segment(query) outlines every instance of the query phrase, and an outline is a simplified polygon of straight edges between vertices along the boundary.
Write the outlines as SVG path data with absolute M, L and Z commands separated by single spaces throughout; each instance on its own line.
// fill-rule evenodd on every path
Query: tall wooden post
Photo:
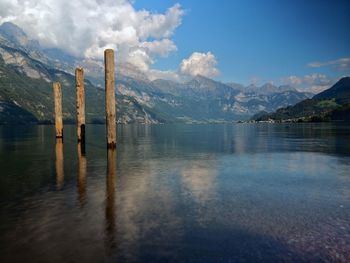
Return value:
M 54 100 L 55 118 L 56 138 L 63 138 L 63 130 L 62 111 L 62 95 L 61 86 L 59 82 L 54 82 L 53 84 L 54 96 Z
M 78 142 L 80 142 L 84 143 L 85 141 L 85 105 L 84 76 L 84 72 L 82 68 L 76 68 L 75 72 L 76 86 L 76 99 L 77 119 L 77 134 Z
M 107 151 L 107 167 L 106 190 L 106 205 L 105 209 L 106 223 L 106 240 L 109 242 L 108 247 L 114 247 L 115 243 L 115 223 L 116 219 L 115 210 L 115 194 L 116 180 L 117 160 L 117 156 L 116 149 L 109 148 Z
M 105 81 L 106 115 L 106 119 L 107 141 L 107 148 L 116 148 L 116 112 L 115 89 L 115 74 L 114 51 L 111 49 L 106 49 L 104 53 L 105 65 Z

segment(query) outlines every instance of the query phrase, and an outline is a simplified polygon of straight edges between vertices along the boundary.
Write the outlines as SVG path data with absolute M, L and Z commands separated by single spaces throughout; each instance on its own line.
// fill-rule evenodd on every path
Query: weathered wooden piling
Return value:
M 54 102 L 55 118 L 56 138 L 63 138 L 63 130 L 62 111 L 62 95 L 61 86 L 59 82 L 54 82 L 53 84 L 54 98 Z
M 78 185 L 77 183 L 78 189 L 78 199 L 81 206 L 85 205 L 86 193 L 86 179 L 87 167 L 87 163 L 85 153 L 85 145 L 79 141 L 77 149 L 78 155 Z
M 78 142 L 80 142 L 84 143 L 85 141 L 85 101 L 84 80 L 84 72 L 82 68 L 76 68 L 75 72 L 76 88 L 76 100 L 77 120 L 77 134 Z
M 106 205 L 105 209 L 106 223 L 106 238 L 110 244 L 115 244 L 115 223 L 116 219 L 115 208 L 115 194 L 116 180 L 117 160 L 117 156 L 116 149 L 108 148 L 107 153 L 107 167 L 106 190 Z
M 114 54 L 114 50 L 110 49 L 106 49 L 104 53 L 105 65 L 105 88 L 106 110 L 106 119 L 107 141 L 107 148 L 116 148 L 116 112 L 115 89 L 115 71 Z

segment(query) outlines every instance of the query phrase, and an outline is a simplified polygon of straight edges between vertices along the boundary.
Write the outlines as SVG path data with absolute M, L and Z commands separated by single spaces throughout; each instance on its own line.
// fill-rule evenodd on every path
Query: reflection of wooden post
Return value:
M 114 61 L 114 52 L 111 48 L 104 51 L 105 65 L 105 86 L 106 108 L 106 118 L 107 140 L 107 144 L 108 148 L 116 148 L 116 113 L 115 90 L 115 76 L 114 72 L 115 68 Z
M 78 143 L 78 189 L 78 198 L 81 205 L 83 205 L 85 201 L 86 191 L 86 172 L 87 166 L 85 154 L 84 144 Z
M 62 138 L 58 138 L 57 140 L 56 138 L 56 186 L 57 190 L 61 190 L 63 186 L 64 182 L 64 166 L 63 147 L 63 142 Z
M 115 220 L 115 189 L 116 171 L 117 167 L 116 162 L 116 150 L 114 149 L 108 149 L 107 156 L 107 175 L 106 182 L 107 180 L 106 187 L 106 236 L 107 236 L 106 240 L 109 242 L 108 247 L 112 247 L 115 245 L 114 242 Z
M 59 82 L 54 82 L 53 85 L 54 95 L 54 99 L 55 117 L 56 137 L 57 138 L 63 138 L 63 131 L 62 112 L 62 97 L 61 86 Z
M 85 103 L 84 82 L 84 73 L 82 68 L 76 68 L 75 72 L 76 84 L 76 98 L 77 118 L 77 132 L 78 142 L 85 142 Z

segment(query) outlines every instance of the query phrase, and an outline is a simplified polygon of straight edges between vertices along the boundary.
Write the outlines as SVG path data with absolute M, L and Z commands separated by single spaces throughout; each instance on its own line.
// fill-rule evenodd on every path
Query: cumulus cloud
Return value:
M 164 71 L 152 69 L 152 64 L 159 58 L 164 58 L 177 50 L 176 44 L 170 39 L 181 22 L 185 12 L 178 3 L 169 8 L 163 13 L 156 13 L 145 10 L 135 10 L 131 0 L 37 0 L 33 1 L 21 0 L 0 0 L 0 24 L 8 21 L 17 24 L 32 38 L 37 40 L 46 48 L 56 47 L 62 49 L 74 56 L 85 59 L 86 64 L 89 58 L 98 61 L 103 59 L 103 53 L 106 48 L 114 48 L 117 53 L 117 63 L 132 64 L 145 73 L 151 79 L 163 78 L 178 81 L 186 81 L 190 76 L 201 75 L 212 78 L 220 73 L 216 67 L 217 61 L 214 55 L 210 52 L 204 53 L 194 52 L 189 58 L 182 60 L 177 70 Z
M 211 52 L 203 53 L 194 52 L 190 57 L 183 59 L 176 70 L 169 70 L 163 71 L 151 69 L 147 72 L 150 80 L 161 79 L 165 79 L 174 81 L 179 82 L 185 82 L 189 80 L 194 76 L 201 75 L 205 77 L 213 77 L 218 75 L 220 71 L 216 68 L 217 62 L 215 56 Z
M 189 58 L 182 60 L 179 70 L 182 74 L 193 76 L 200 75 L 207 77 L 213 77 L 218 75 L 220 71 L 216 68 L 217 62 L 216 57 L 210 52 L 204 53 L 194 52 Z
M 283 79 L 282 82 L 285 84 L 291 85 L 301 91 L 306 91 L 314 93 L 318 93 L 328 88 L 333 85 L 336 81 L 336 79 L 327 76 L 323 74 L 314 73 L 314 74 L 307 75 L 303 76 L 295 76 L 293 75 Z
M 44 47 L 58 47 L 78 57 L 101 59 L 106 48 L 112 48 L 118 51 L 118 62 L 130 62 L 143 70 L 148 70 L 157 57 L 165 57 L 171 52 L 176 51 L 176 46 L 170 38 L 181 23 L 184 11 L 179 4 L 175 4 L 164 13 L 155 13 L 145 10 L 136 10 L 130 1 L 124 0 L 48 0 L 27 1 L 23 0 L 0 0 L 0 23 L 9 21 L 18 25 L 33 38 L 38 40 Z
M 149 54 L 154 55 L 158 55 L 162 57 L 166 57 L 170 54 L 169 53 L 177 50 L 177 48 L 173 41 L 172 41 L 168 39 L 164 39 L 160 40 L 156 40 L 151 42 L 143 42 L 140 46 L 140 48 L 142 48 L 146 50 Z
M 308 64 L 308 66 L 314 68 L 327 67 L 329 66 L 341 71 L 348 70 L 350 69 L 350 57 L 343 57 L 345 58 L 340 58 L 336 60 L 334 60 L 323 62 L 313 62 Z

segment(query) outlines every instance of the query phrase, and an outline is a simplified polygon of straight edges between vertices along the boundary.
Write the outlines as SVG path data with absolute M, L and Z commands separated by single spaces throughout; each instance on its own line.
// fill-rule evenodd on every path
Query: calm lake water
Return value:
M 65 126 L 64 142 L 56 141 L 53 126 L 34 126 L 0 127 L 0 262 L 257 262 L 350 262 L 350 124 L 270 124 L 262 125 L 227 125 L 194 125 L 118 126 L 119 141 L 116 150 L 107 152 L 104 125 L 87 125 L 87 140 L 85 150 L 76 144 L 75 126 Z

